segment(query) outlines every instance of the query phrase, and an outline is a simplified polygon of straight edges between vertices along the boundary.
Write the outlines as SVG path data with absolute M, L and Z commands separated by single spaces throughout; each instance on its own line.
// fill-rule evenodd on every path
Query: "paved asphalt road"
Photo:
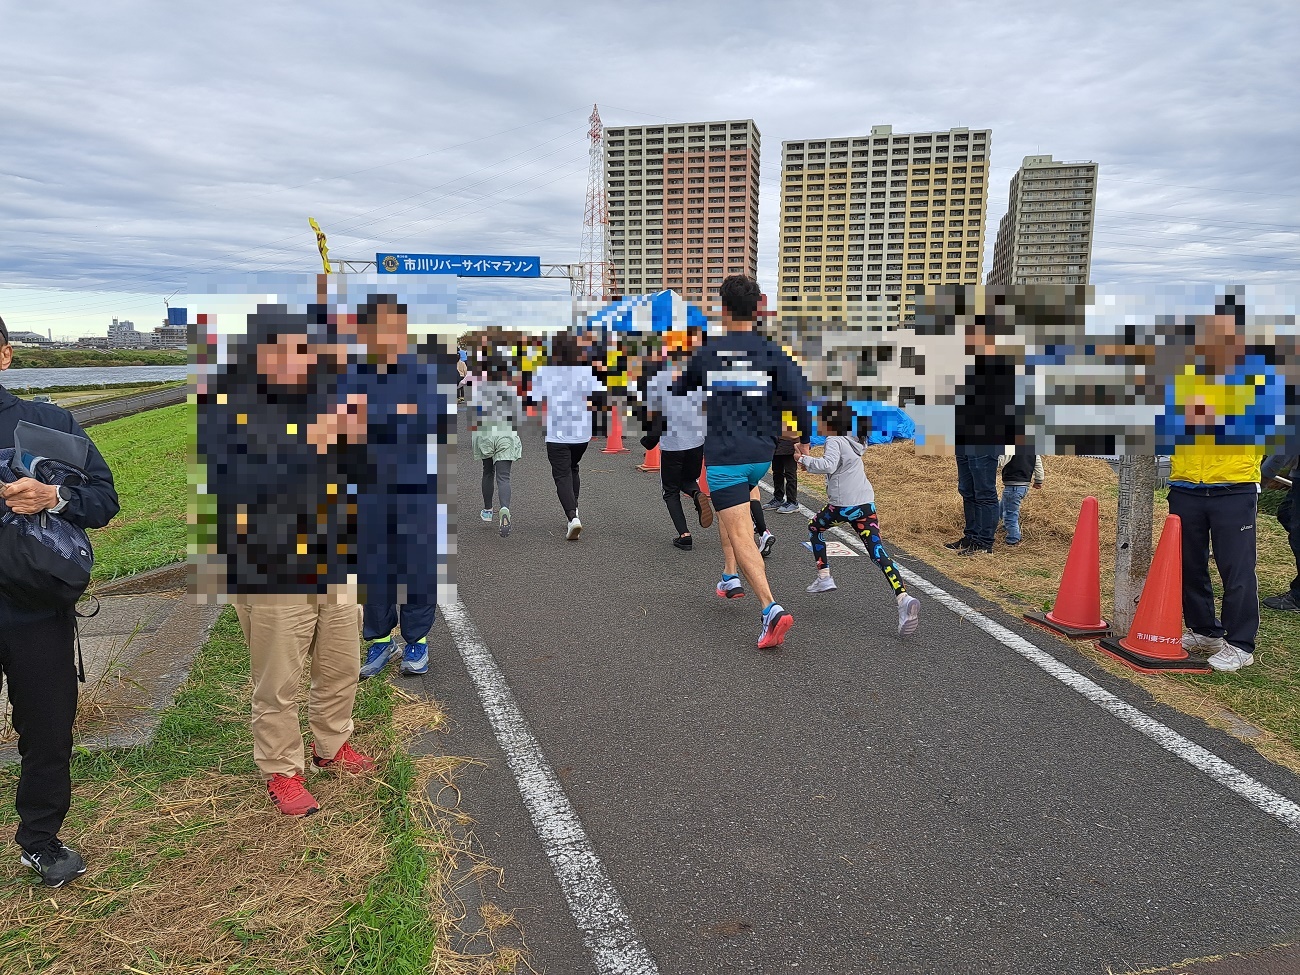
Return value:
M 85 428 L 144 411 L 185 402 L 189 389 L 183 385 L 120 398 L 86 406 L 71 409 L 70 412 L 80 425 Z
M 582 540 L 567 543 L 539 430 L 532 429 L 514 476 L 514 534 L 507 540 L 477 520 L 479 471 L 463 435 L 458 452 L 460 598 L 621 899 L 631 924 L 658 972 L 1035 973 L 1066 975 L 1127 971 L 1300 940 L 1300 831 L 1263 812 L 925 595 L 920 630 L 906 645 L 895 636 L 896 614 L 887 583 L 866 556 L 835 560 L 839 592 L 814 597 L 803 592 L 813 573 L 802 516 L 769 514 L 780 541 L 767 566 L 775 591 L 797 621 L 780 654 L 757 653 L 757 600 L 719 601 L 712 590 L 722 564 L 716 529 L 698 532 L 695 552 L 677 552 L 656 476 L 635 471 L 642 451 L 606 456 L 595 441 L 582 465 Z M 484 849 L 506 873 L 495 899 L 518 918 L 539 971 L 552 975 L 647 969 L 596 963 L 583 941 L 445 620 L 432 633 L 433 667 L 422 688 L 446 703 L 456 725 L 440 746 L 485 763 L 462 774 L 463 802 Z M 1292 801 L 1300 801 L 1300 780 L 1226 735 L 1158 704 L 1065 645 L 1008 617 L 913 558 L 903 564 Z M 1207 970 L 1225 975 L 1272 971 L 1261 963 Z

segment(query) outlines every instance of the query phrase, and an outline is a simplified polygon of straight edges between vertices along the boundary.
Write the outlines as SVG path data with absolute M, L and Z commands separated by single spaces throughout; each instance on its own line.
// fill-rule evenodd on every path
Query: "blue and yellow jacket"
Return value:
M 1195 487 L 1259 483 L 1262 456 L 1270 452 L 1270 438 L 1275 438 L 1285 426 L 1285 386 L 1281 375 L 1261 356 L 1251 355 L 1224 376 L 1204 375 L 1191 364 L 1167 386 L 1164 413 L 1157 417 L 1156 432 L 1159 453 L 1172 453 L 1170 484 Z M 1201 398 L 1213 411 L 1216 420 L 1212 430 L 1187 425 L 1187 413 L 1193 398 Z

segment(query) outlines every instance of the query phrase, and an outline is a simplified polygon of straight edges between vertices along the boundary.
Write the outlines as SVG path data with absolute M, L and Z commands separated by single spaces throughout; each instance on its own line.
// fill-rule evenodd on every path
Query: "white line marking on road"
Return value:
M 1300 806 L 1194 742 L 1124 701 L 1014 632 L 999 624 L 909 569 L 896 564 L 900 575 L 909 587 L 915 587 L 991 636 L 1127 725 L 1152 739 L 1155 743 L 1290 827 L 1300 830 Z M 855 534 L 839 525 L 831 529 L 854 548 L 866 554 L 866 547 Z M 801 504 L 799 509 L 811 519 L 815 513 Z M 774 489 L 765 480 L 761 487 L 770 492 Z
M 536 831 L 564 893 L 572 915 L 601 975 L 657 975 L 658 969 L 636 933 L 620 897 L 598 857 L 564 791 L 527 724 L 501 670 L 481 638 L 460 599 L 441 605 L 445 618 L 498 741 L 503 750 Z

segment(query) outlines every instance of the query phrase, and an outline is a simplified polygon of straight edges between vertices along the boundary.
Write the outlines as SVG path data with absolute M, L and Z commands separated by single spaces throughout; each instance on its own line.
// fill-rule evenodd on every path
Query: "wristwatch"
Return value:
M 60 485 L 57 489 L 59 500 L 57 504 L 46 510 L 50 513 L 58 514 L 64 509 L 72 497 L 70 493 L 65 491 L 65 489 Z

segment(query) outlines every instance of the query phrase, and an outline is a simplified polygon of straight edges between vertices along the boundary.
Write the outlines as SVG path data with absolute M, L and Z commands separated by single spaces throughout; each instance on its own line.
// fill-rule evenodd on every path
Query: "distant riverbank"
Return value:
M 188 352 L 184 350 L 142 350 L 44 349 L 15 347 L 11 369 L 54 368 L 103 368 L 165 366 L 185 366 L 188 362 Z

